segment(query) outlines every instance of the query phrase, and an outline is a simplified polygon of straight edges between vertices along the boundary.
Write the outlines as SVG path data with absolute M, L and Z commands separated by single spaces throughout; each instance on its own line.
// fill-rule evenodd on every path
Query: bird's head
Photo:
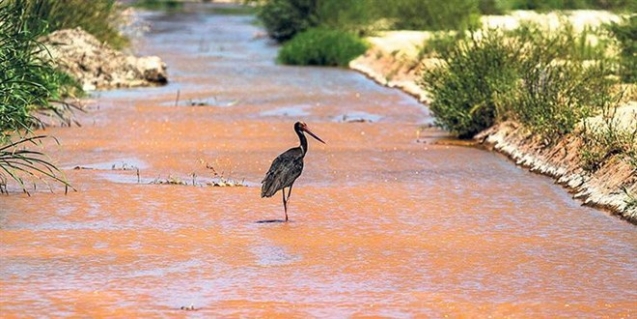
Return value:
M 309 129 L 306 123 L 302 121 L 300 121 L 295 123 L 295 131 L 300 132 L 306 132 L 314 138 L 322 143 L 326 144 L 325 143 L 325 142 L 309 130 Z

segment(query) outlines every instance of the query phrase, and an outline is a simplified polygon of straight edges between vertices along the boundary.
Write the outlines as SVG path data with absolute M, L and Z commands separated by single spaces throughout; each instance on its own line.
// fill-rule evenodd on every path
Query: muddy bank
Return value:
M 490 148 L 508 156 L 518 164 L 536 172 L 551 176 L 560 184 L 572 191 L 574 198 L 581 200 L 584 204 L 607 209 L 632 223 L 637 224 L 637 207 L 629 204 L 637 193 L 637 180 L 634 169 L 617 155 L 612 155 L 594 174 L 583 170 L 578 151 L 583 142 L 577 133 L 566 136 L 552 147 L 544 147 L 539 139 L 518 123 L 506 122 L 494 126 L 477 135 L 476 139 Z M 366 75 L 382 85 L 398 88 L 416 97 L 426 104 L 429 100 L 428 94 L 417 85 L 419 74 L 423 68 L 435 67 L 438 61 L 434 59 L 421 59 L 418 55 L 419 50 L 430 35 L 428 32 L 395 31 L 368 38 L 371 48 L 362 56 L 352 61 L 349 67 Z M 586 25 L 596 25 L 610 21 L 614 21 L 618 18 L 610 14 L 595 15 L 594 12 L 587 11 L 569 16 L 577 29 Z M 507 28 L 514 28 L 522 18 L 528 19 L 529 14 L 520 14 L 509 17 L 497 17 L 483 20 L 483 24 L 490 27 L 497 26 Z M 637 121 L 637 102 L 632 101 L 620 108 L 621 117 L 625 122 L 626 127 L 633 127 Z M 549 23 L 558 23 L 555 17 L 534 14 L 535 19 L 544 19 Z

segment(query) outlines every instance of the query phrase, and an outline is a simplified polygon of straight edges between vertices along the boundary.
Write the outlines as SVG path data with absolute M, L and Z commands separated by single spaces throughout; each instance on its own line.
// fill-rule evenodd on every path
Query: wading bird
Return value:
M 283 202 L 285 214 L 285 221 L 288 222 L 287 203 L 290 197 L 293 184 L 297 178 L 301 175 L 304 165 L 303 160 L 308 150 L 308 145 L 307 140 L 303 132 L 306 132 L 319 141 L 325 144 L 326 143 L 310 131 L 304 122 L 295 122 L 294 129 L 300 140 L 300 146 L 288 150 L 280 155 L 272 162 L 271 166 L 262 182 L 261 197 L 272 197 L 278 190 L 282 191 Z M 288 193 L 286 198 L 285 189 L 289 187 Z

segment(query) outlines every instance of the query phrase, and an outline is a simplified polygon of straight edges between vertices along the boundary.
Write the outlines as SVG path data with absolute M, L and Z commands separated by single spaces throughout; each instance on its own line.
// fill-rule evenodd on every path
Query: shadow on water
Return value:
M 264 223 L 290 223 L 293 221 L 287 221 L 280 219 L 268 219 L 264 220 L 259 220 L 255 222 L 260 224 Z

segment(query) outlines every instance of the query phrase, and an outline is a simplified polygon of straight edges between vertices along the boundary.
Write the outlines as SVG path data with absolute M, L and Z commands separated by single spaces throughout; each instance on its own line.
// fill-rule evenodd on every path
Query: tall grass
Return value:
M 620 23 L 612 23 L 608 26 L 608 30 L 612 33 L 619 43 L 620 49 L 620 54 L 619 58 L 620 62 L 620 69 L 619 73 L 625 83 L 637 83 L 637 15 L 633 15 L 632 17 L 626 18 Z
M 603 55 L 602 51 L 578 44 L 582 41 L 568 26 L 551 35 L 533 26 L 527 26 L 519 31 L 506 34 L 492 29 L 479 39 L 474 34 L 470 40 L 459 43 L 456 47 L 443 50 L 441 56 L 447 66 L 424 72 L 421 85 L 432 94 L 433 101 L 430 107 L 436 117 L 438 125 L 463 137 L 471 137 L 480 131 L 503 119 L 516 119 L 543 138 L 546 144 L 551 144 L 563 135 L 570 133 L 581 119 L 601 111 L 614 101 L 612 90 L 613 85 L 611 64 Z M 591 58 L 597 59 L 595 63 L 584 63 Z
M 279 52 L 278 61 L 285 64 L 298 65 L 339 66 L 343 67 L 348 65 L 349 61 L 365 52 L 367 46 L 361 39 L 354 35 L 345 31 L 316 28 L 304 31 L 288 42 L 285 43 Z
M 292 39 L 295 35 L 308 29 L 319 25 L 318 13 L 318 0 L 268 0 L 261 6 L 257 16 L 263 24 L 270 37 L 280 42 L 283 42 Z
M 311 28 L 318 27 L 343 30 L 357 33 L 364 35 L 377 30 L 394 30 L 401 29 L 424 30 L 450 30 L 463 29 L 477 25 L 479 11 L 475 0 L 457 0 L 437 1 L 415 0 L 346 0 L 273 0 L 255 1 L 260 4 L 258 16 L 270 36 L 280 42 L 284 42 L 292 38 L 297 34 Z
M 436 68 L 426 71 L 420 83 L 431 94 L 432 102 L 429 107 L 435 116 L 437 125 L 456 134 L 462 138 L 469 138 L 484 129 L 494 124 L 497 118 L 502 117 L 505 113 L 505 108 L 512 102 L 519 75 L 515 64 L 520 54 L 519 50 L 505 42 L 501 34 L 493 32 L 486 39 L 477 40 L 477 34 L 473 34 L 470 40 L 458 42 L 457 45 L 440 52 L 440 57 L 445 63 L 445 67 Z
M 115 0 L 93 0 L 89 1 L 81 0 L 6 0 L 10 2 L 18 2 L 24 7 L 25 15 L 23 16 L 27 28 L 35 32 L 43 32 L 50 33 L 59 30 L 80 27 L 101 41 L 109 43 L 112 47 L 120 49 L 128 44 L 128 39 L 120 34 L 117 28 L 119 8 Z
M 476 0 L 455 0 L 435 1 L 413 0 L 399 0 L 397 1 L 385 1 L 382 5 L 384 18 L 389 18 L 393 20 L 392 29 L 403 30 L 428 30 L 432 31 L 445 30 L 464 30 L 468 28 L 477 26 L 479 21 L 479 12 Z
M 54 166 L 42 158 L 42 154 L 21 149 L 22 145 L 39 142 L 43 137 L 29 137 L 32 127 L 41 124 L 33 113 L 40 112 L 50 112 L 68 122 L 64 113 L 70 105 L 63 102 L 64 96 L 68 89 L 78 85 L 68 76 L 55 69 L 46 57 L 47 51 L 37 40 L 47 29 L 42 27 L 34 28 L 29 14 L 34 8 L 27 0 L 14 0 L 0 5 L 0 67 L 0 136 L 0 183 L 5 189 L 9 179 L 15 180 L 26 190 L 24 181 L 20 175 L 25 174 L 33 177 L 38 175 L 32 171 L 40 172 L 39 176 L 51 177 L 56 181 L 61 181 Z
M 481 4 L 484 8 L 489 8 L 489 12 L 484 12 L 487 14 L 502 13 L 511 10 L 536 10 L 540 11 L 561 10 L 593 9 L 598 10 L 609 10 L 616 11 L 633 12 L 637 11 L 637 3 L 633 0 L 480 0 Z
M 33 185 L 34 190 L 37 187 L 35 181 L 46 182 L 46 177 L 65 186 L 65 194 L 71 186 L 62 176 L 62 174 L 58 168 L 45 158 L 47 157 L 41 152 L 29 149 L 31 147 L 40 145 L 41 141 L 48 138 L 47 136 L 32 136 L 22 138 L 16 142 L 12 142 L 0 147 L 0 194 L 8 192 L 7 186 L 9 178 L 15 180 L 26 194 L 30 195 L 25 177 L 34 180 Z

